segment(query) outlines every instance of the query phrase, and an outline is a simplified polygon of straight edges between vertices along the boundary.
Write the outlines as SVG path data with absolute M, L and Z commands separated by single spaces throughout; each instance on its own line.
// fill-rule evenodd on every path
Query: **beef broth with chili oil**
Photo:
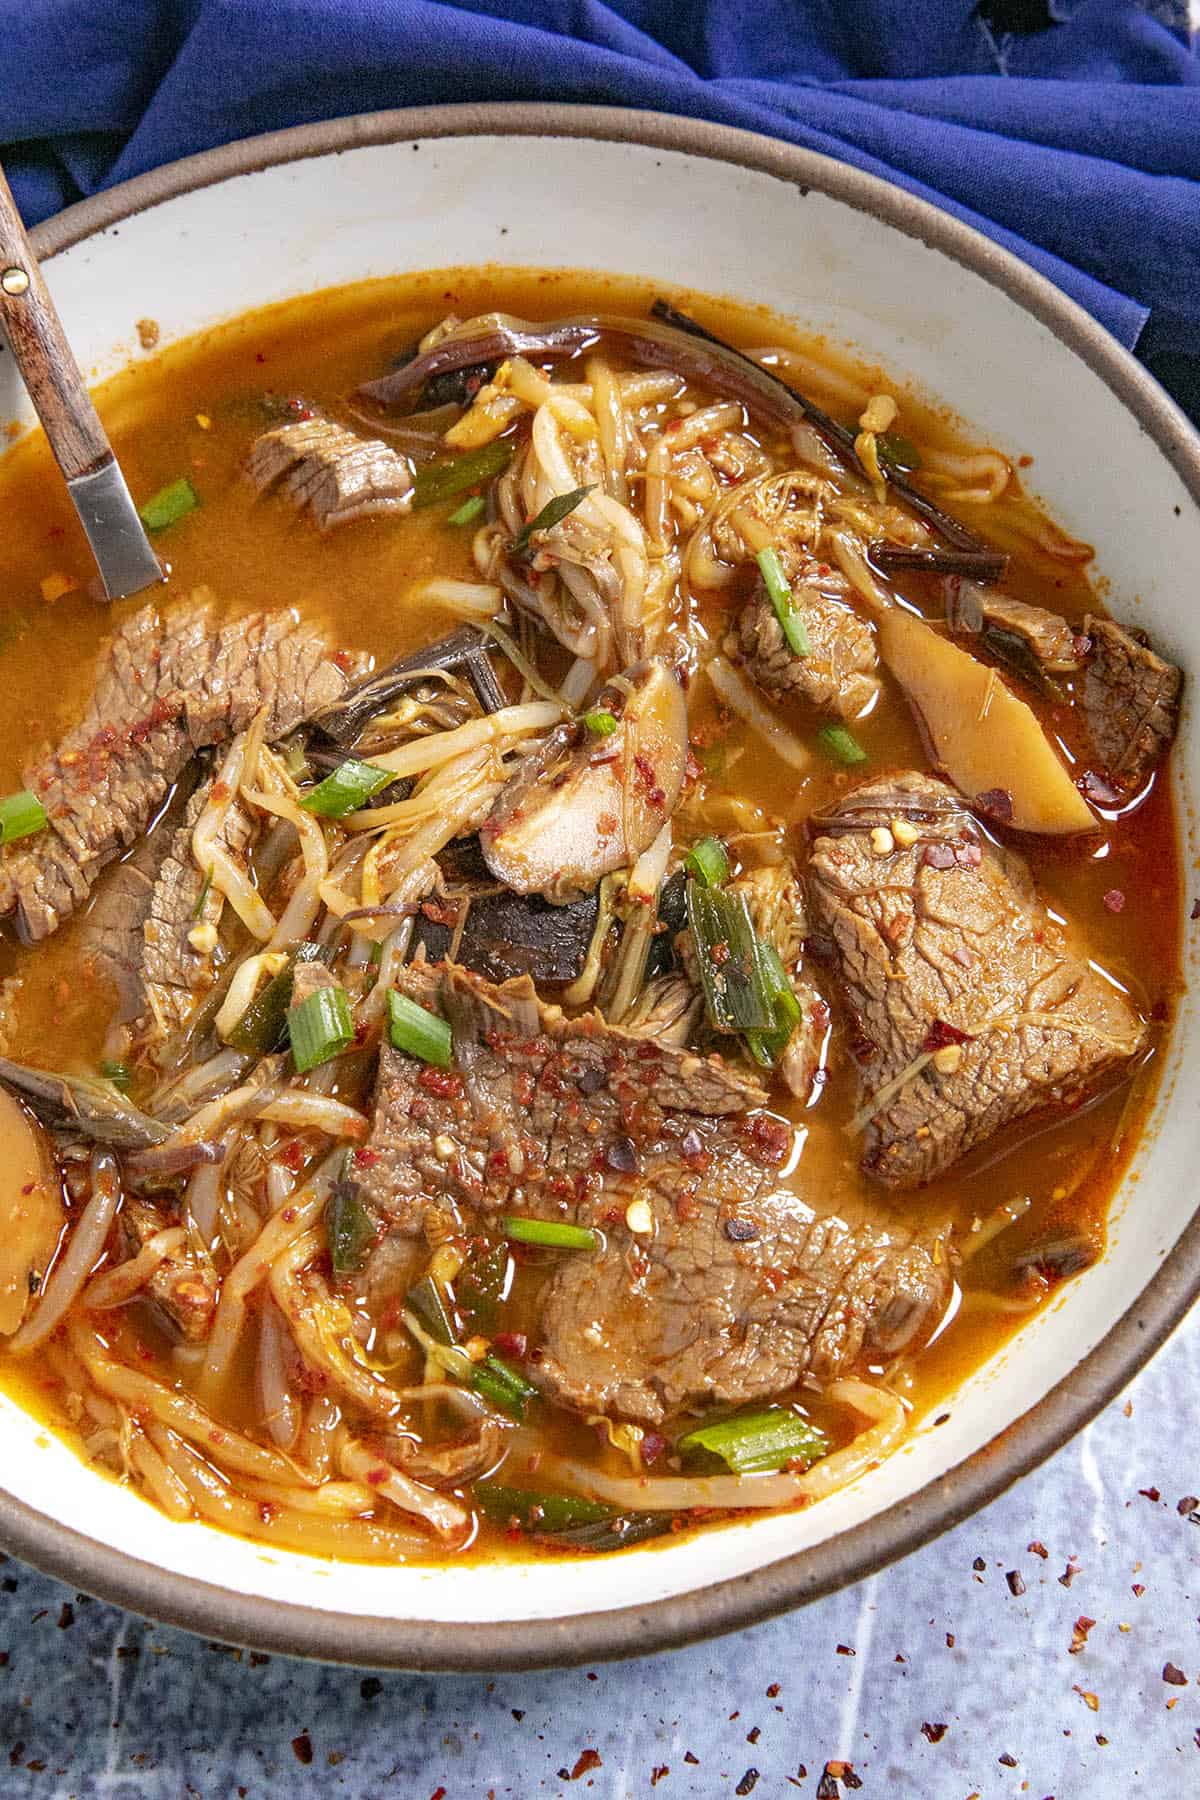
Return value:
M 1093 554 L 1039 512 L 1009 459 L 873 370 L 748 309 L 602 277 L 476 270 L 365 284 L 254 314 L 138 365 L 107 385 L 101 407 L 171 576 L 161 593 L 105 608 L 41 438 L 18 443 L 0 466 L 5 537 L 0 736 L 0 1126 L 6 1138 L 0 1380 L 91 1460 L 171 1514 L 322 1556 L 383 1560 L 610 1551 L 706 1520 L 813 1503 L 868 1471 L 1104 1246 L 1107 1210 L 1146 1113 L 1179 979 L 1177 843 L 1167 777 L 1181 673 L 1105 611 L 1088 577 Z

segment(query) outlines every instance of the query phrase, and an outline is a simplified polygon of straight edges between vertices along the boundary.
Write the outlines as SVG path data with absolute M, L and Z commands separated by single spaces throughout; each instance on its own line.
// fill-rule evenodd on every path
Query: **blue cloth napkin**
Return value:
M 1123 0 L 730 0 L 268 0 L 10 0 L 0 10 L 0 145 L 22 210 L 33 223 L 75 199 L 174 158 L 262 130 L 377 108 L 457 101 L 534 99 L 614 104 L 679 113 L 762 131 L 885 176 L 971 222 L 1047 274 L 1129 346 L 1185 357 L 1200 347 L 1200 68 L 1185 39 L 1186 0 L 1153 0 L 1149 10 Z

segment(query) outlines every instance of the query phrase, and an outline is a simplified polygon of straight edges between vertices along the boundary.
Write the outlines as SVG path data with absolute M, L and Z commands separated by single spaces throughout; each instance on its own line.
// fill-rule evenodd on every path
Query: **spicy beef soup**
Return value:
M 809 1505 L 866 1472 L 1064 1282 L 1102 1254 L 1107 1210 L 1144 1115 L 1178 980 L 1176 837 L 1166 777 L 1181 676 L 1106 612 L 1088 578 L 1093 553 L 1039 513 L 1013 463 L 892 383 L 757 313 L 605 279 L 485 271 L 368 284 L 245 318 L 111 382 L 103 408 L 170 575 L 162 593 L 103 610 L 89 595 L 87 555 L 39 440 L 17 446 L 0 470 L 6 534 L 3 627 L 3 1182 L 0 1379 L 92 1460 L 169 1513 L 318 1554 L 392 1561 L 544 1548 L 596 1552 L 750 1509 Z

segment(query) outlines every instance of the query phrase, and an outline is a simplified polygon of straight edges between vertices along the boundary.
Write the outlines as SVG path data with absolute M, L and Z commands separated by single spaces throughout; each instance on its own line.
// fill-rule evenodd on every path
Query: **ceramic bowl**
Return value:
M 1140 367 L 1053 286 L 962 224 L 872 177 L 754 135 L 642 113 L 517 106 L 380 114 L 263 137 L 178 163 L 71 209 L 36 233 L 50 284 L 85 369 L 102 379 L 134 356 L 134 317 L 154 316 L 167 343 L 249 309 L 333 284 L 463 262 L 583 267 L 643 276 L 759 303 L 861 351 L 954 407 L 980 440 L 1035 458 L 1036 487 L 1056 521 L 1096 545 L 1116 615 L 1146 626 L 1167 655 L 1199 670 L 1200 448 L 1187 423 Z M 396 1569 L 328 1564 L 264 1550 L 199 1524 L 174 1525 L 131 1492 L 92 1472 L 7 1400 L 0 1401 L 0 1541 L 75 1586 L 213 1637 L 330 1659 L 420 1668 L 504 1668 L 636 1654 L 745 1624 L 857 1579 L 957 1522 L 1059 1446 L 1126 1382 L 1180 1318 L 1200 1286 L 1200 1223 L 1192 1223 L 1200 1115 L 1185 1076 L 1197 1059 L 1197 1007 L 1188 998 L 1168 1049 L 1153 1120 L 1115 1206 L 1109 1250 L 960 1391 L 941 1427 L 919 1426 L 899 1454 L 846 1491 L 803 1513 L 755 1520 L 607 1559 Z M 1188 712 L 1175 765 L 1188 866 L 1197 850 L 1190 798 L 1200 792 L 1200 742 Z M 0 418 L 31 419 L 7 357 L 0 360 Z

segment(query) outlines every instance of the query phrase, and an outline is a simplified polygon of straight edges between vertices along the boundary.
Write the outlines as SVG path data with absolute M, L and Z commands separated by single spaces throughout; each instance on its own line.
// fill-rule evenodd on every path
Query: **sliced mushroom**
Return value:
M 0 1088 L 0 1335 L 9 1336 L 20 1327 L 31 1301 L 40 1290 L 59 1243 L 66 1218 L 59 1175 L 45 1134 L 27 1111 L 14 1097 Z
M 599 723 L 607 713 L 617 722 L 606 736 L 581 722 L 558 733 L 547 753 L 529 761 L 506 785 L 479 833 L 484 857 L 493 875 L 520 894 L 537 892 L 559 899 L 592 889 L 605 873 L 631 865 L 653 841 L 678 804 L 686 765 L 687 725 L 683 691 L 669 666 L 658 658 L 633 665 L 604 689 L 588 716 Z

